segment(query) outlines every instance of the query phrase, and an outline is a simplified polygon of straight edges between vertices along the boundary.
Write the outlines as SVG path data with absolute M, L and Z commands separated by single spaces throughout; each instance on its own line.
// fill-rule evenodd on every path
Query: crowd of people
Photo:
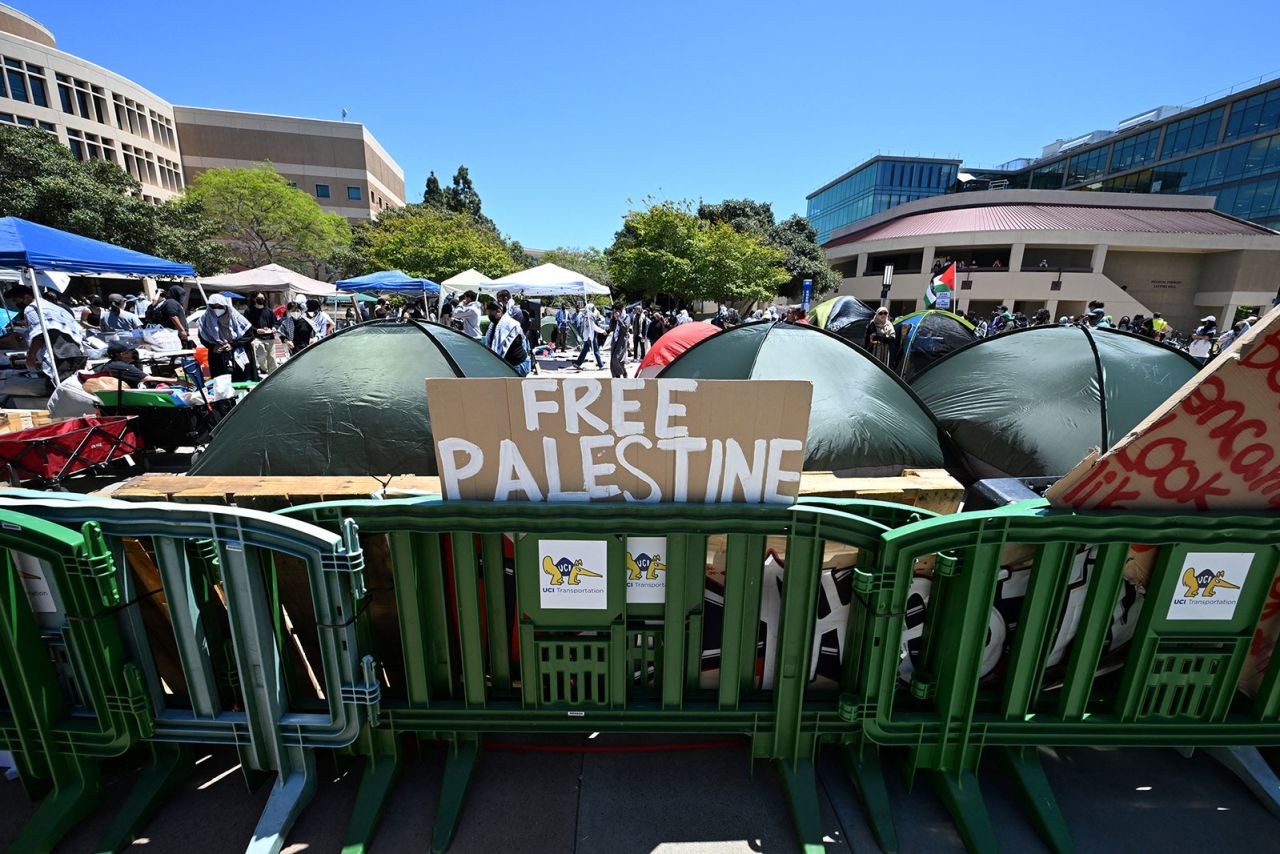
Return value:
M 627 361 L 642 359 L 650 346 L 671 328 L 694 320 L 688 310 L 618 302 L 602 308 L 588 301 L 560 298 L 551 306 L 502 291 L 483 304 L 474 290 L 437 302 L 431 299 L 408 299 L 395 306 L 385 296 L 346 307 L 337 323 L 316 299 L 292 299 L 274 307 L 265 292 L 252 293 L 242 311 L 223 293 L 209 296 L 203 311 L 188 317 L 185 307 L 187 292 L 180 284 L 159 292 L 152 299 L 116 294 L 76 301 L 52 293 L 41 301 L 43 325 L 30 287 L 15 284 L 4 293 L 6 304 L 17 311 L 12 334 L 26 347 L 27 364 L 51 378 L 82 370 L 91 359 L 108 358 L 107 367 L 133 387 L 154 379 L 139 367 L 138 350 L 127 341 L 113 341 L 110 349 L 98 336 L 110 339 L 156 327 L 173 335 L 180 348 L 205 348 L 210 376 L 230 375 L 233 382 L 258 380 L 279 366 L 280 355 L 292 355 L 342 329 L 363 321 L 396 320 L 436 320 L 484 344 L 522 376 L 538 372 L 538 356 L 560 356 L 573 370 L 582 370 L 589 356 L 602 371 L 607 353 L 611 375 L 627 376 Z M 964 315 L 980 339 L 1023 328 L 1054 325 L 1117 329 L 1185 348 L 1203 363 L 1247 331 L 1257 318 L 1248 316 L 1219 333 L 1214 316 L 1205 316 L 1188 339 L 1180 339 L 1160 313 L 1113 318 L 1102 302 L 1091 302 L 1082 315 L 1053 318 L 1045 307 L 1030 316 L 998 304 L 987 317 L 971 311 Z M 769 306 L 744 313 L 723 306 L 707 321 L 721 328 L 762 320 L 809 324 L 804 308 Z M 879 307 L 868 323 L 862 344 L 872 354 L 889 363 L 897 351 L 899 335 L 886 307 Z M 543 327 L 553 320 L 551 339 L 543 342 Z M 43 329 L 47 329 L 51 352 L 46 348 Z

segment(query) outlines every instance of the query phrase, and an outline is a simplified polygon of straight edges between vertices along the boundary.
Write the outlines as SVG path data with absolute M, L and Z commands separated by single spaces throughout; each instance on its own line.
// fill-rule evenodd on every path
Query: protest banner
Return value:
M 506 379 L 427 379 L 426 383 L 441 487 L 446 499 L 575 501 L 791 503 L 798 495 L 813 385 L 803 381 L 744 380 L 548 378 Z
M 1044 495 L 1055 506 L 1079 510 L 1120 509 L 1199 511 L 1252 511 L 1280 509 L 1280 311 L 1273 310 L 1105 453 L 1092 453 Z

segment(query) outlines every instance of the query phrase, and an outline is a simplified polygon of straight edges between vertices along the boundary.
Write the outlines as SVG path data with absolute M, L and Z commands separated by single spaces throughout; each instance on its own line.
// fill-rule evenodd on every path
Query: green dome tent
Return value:
M 702 340 L 673 361 L 659 376 L 705 379 L 799 379 L 812 381 L 814 385 L 804 470 L 872 475 L 900 473 L 903 468 L 942 467 L 944 459 L 937 425 L 906 384 L 865 352 L 833 334 L 808 325 L 762 322 L 733 328 Z
M 557 324 L 554 316 L 547 316 L 542 319 L 540 324 L 541 340 L 543 344 L 554 343 Z M 582 342 L 576 327 L 572 323 L 567 330 L 566 339 L 566 345 L 570 348 L 575 348 Z
M 859 346 L 863 344 L 866 328 L 876 311 L 852 296 L 845 295 L 831 298 L 816 306 L 811 313 L 810 320 L 814 325 L 845 338 Z
M 1113 330 L 1049 326 L 1022 329 L 977 341 L 932 364 L 913 379 L 910 384 L 965 455 L 968 467 L 975 476 L 1058 477 L 1070 471 L 1092 447 L 1110 448 L 1198 371 L 1198 365 L 1186 354 L 1140 336 Z
M 478 342 L 436 323 L 383 321 L 353 326 L 313 345 L 275 370 L 240 402 L 216 429 L 212 441 L 190 470 L 192 475 L 340 475 L 437 474 L 424 380 L 431 377 L 509 377 L 515 375 L 504 362 Z
M 975 327 L 962 317 L 951 312 L 939 310 L 926 310 L 912 313 L 897 319 L 894 324 L 898 334 L 899 357 L 897 366 L 899 374 L 908 381 L 926 367 L 958 349 L 975 341 Z

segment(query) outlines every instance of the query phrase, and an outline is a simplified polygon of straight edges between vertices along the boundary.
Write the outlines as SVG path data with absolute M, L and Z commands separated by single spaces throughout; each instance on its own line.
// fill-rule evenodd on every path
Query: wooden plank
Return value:
M 958 511 L 963 495 L 963 486 L 943 469 L 916 470 L 907 468 L 898 477 L 842 477 L 830 472 L 803 472 L 801 478 L 800 495 L 805 496 L 873 499 L 916 506 L 940 513 L 952 513 Z

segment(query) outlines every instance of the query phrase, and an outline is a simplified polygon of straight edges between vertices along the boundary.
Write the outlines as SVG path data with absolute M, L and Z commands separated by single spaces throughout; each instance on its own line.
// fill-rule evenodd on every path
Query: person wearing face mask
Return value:
M 316 339 L 322 339 L 334 333 L 334 323 L 327 313 L 322 310 L 319 301 L 315 299 L 307 299 L 305 315 L 313 327 Z
M 275 330 L 277 323 L 274 311 L 268 305 L 265 293 L 257 291 L 250 299 L 250 305 L 244 315 L 253 329 L 252 351 L 259 376 L 265 376 L 277 367 L 274 349 L 276 341 Z
M 291 356 L 295 355 L 311 343 L 315 336 L 314 328 L 305 316 L 302 302 L 294 301 L 289 304 L 287 312 L 277 328 L 277 333 L 286 346 Z
M 251 349 L 254 336 L 253 328 L 247 319 L 232 308 L 228 299 L 219 293 L 210 297 L 207 309 L 201 317 L 198 332 L 202 344 L 208 349 L 210 376 L 230 374 L 233 382 L 256 380 L 258 376 Z

